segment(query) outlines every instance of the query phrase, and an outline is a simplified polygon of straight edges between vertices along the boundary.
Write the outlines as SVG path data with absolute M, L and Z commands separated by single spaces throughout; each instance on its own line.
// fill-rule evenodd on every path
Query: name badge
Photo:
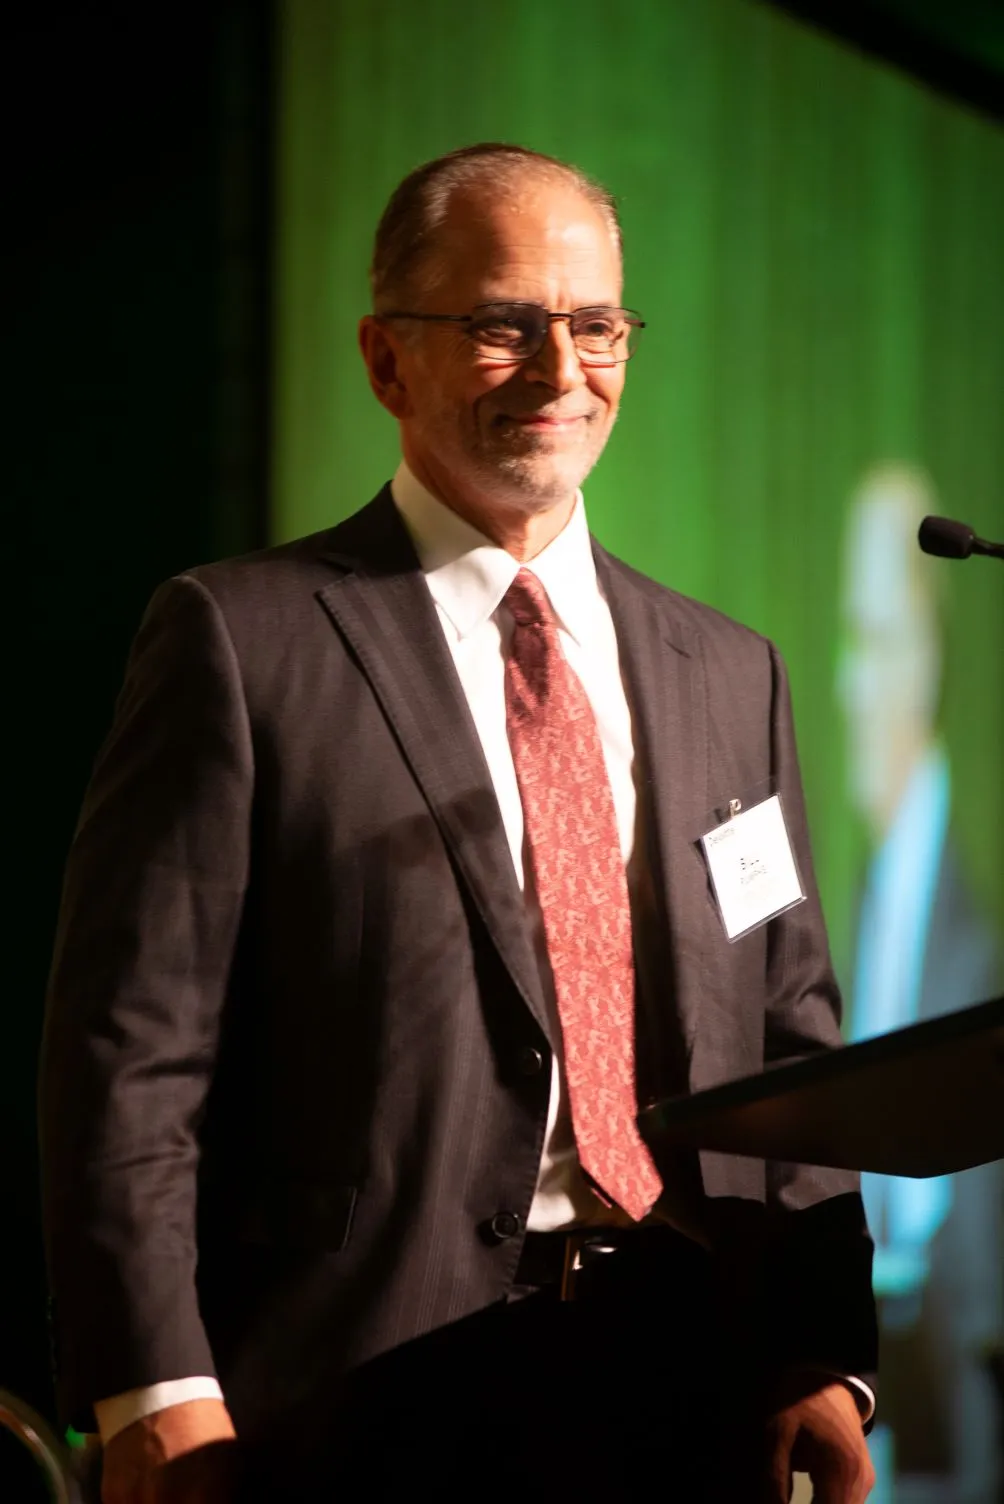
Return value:
M 732 802 L 730 817 L 700 837 L 723 924 L 729 941 L 737 939 L 805 899 L 786 828 L 780 797 L 776 794 L 740 813 L 737 800 Z

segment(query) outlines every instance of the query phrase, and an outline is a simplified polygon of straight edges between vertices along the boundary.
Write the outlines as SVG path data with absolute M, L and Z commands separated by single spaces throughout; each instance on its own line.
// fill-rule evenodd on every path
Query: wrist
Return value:
M 229 1412 L 221 1399 L 197 1398 L 169 1405 L 155 1412 L 136 1419 L 110 1439 L 105 1449 L 107 1459 L 127 1454 L 132 1458 L 153 1466 L 164 1464 L 186 1453 L 215 1442 L 235 1440 L 236 1434 Z
M 93 1406 L 102 1443 L 106 1448 L 113 1437 L 135 1421 L 188 1400 L 201 1399 L 222 1400 L 223 1396 L 217 1378 L 203 1375 L 163 1381 L 133 1389 L 95 1401 Z

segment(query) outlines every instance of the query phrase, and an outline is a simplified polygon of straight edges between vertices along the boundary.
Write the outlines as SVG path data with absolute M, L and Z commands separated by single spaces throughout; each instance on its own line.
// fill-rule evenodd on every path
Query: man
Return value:
M 857 1039 L 879 1034 L 986 999 L 1000 989 L 995 940 L 967 884 L 951 829 L 951 770 L 939 730 L 943 655 L 939 588 L 944 568 L 917 548 L 917 530 L 924 516 L 939 509 L 931 480 L 913 465 L 886 463 L 871 467 L 858 486 L 848 516 L 844 603 L 846 641 L 839 686 L 848 724 L 852 794 L 868 829 L 872 850 L 859 918 L 851 1029 Z M 1000 1333 L 1002 1288 L 999 1244 L 1000 1174 L 996 1164 L 925 1181 L 866 1174 L 863 1195 L 876 1245 L 874 1279 L 883 1327 L 885 1424 L 898 1475 L 924 1474 L 926 1492 L 954 1503 L 996 1496 L 999 1464 L 998 1414 L 986 1354 Z
M 838 1043 L 837 1002 L 810 864 L 784 673 L 769 643 L 621 566 L 588 538 L 578 487 L 607 443 L 639 321 L 622 306 L 620 234 L 610 197 L 568 166 L 520 149 L 482 146 L 454 154 L 406 178 L 383 215 L 373 262 L 374 309 L 359 333 L 373 391 L 400 426 L 404 462 L 392 485 L 346 524 L 288 547 L 198 570 L 163 587 L 147 612 L 71 855 L 53 973 L 43 1079 L 47 1217 L 62 1402 L 80 1425 L 94 1403 L 106 1442 L 105 1504 L 146 1498 L 173 1476 L 183 1499 L 199 1499 L 234 1428 L 275 1495 L 337 1496 L 348 1471 L 379 1498 L 425 1476 L 443 1497 L 467 1497 L 495 1467 L 531 1497 L 587 1488 L 626 1499 L 660 1485 L 677 1499 L 787 1497 L 793 1465 L 814 1473 L 818 1499 L 858 1504 L 870 1485 L 862 1425 L 874 1355 L 869 1242 L 853 1177 L 704 1155 L 654 1164 L 632 1123 L 638 1099 L 694 1088 Z M 721 811 L 758 788 L 781 792 L 807 900 L 728 943 L 698 842 Z

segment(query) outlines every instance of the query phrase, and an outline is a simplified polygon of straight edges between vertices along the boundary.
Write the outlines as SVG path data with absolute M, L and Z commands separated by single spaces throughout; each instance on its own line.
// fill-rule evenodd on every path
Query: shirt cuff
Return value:
M 106 1446 L 115 1435 L 133 1422 L 174 1405 L 197 1399 L 223 1399 L 222 1391 L 216 1378 L 197 1376 L 137 1388 L 93 1403 L 102 1444 Z
M 826 1373 L 835 1380 L 842 1382 L 850 1389 L 858 1407 L 863 1425 L 867 1425 L 873 1418 L 876 1408 L 876 1397 L 871 1388 L 860 1378 L 840 1372 L 828 1370 L 816 1370 Z

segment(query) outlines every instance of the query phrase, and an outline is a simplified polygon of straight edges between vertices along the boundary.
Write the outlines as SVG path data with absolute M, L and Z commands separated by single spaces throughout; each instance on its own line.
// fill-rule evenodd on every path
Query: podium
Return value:
M 660 1149 L 686 1147 L 746 1156 L 920 1178 L 961 1171 L 1004 1157 L 1004 997 L 691 1095 L 666 1099 L 641 1111 L 637 1126 L 658 1164 Z

